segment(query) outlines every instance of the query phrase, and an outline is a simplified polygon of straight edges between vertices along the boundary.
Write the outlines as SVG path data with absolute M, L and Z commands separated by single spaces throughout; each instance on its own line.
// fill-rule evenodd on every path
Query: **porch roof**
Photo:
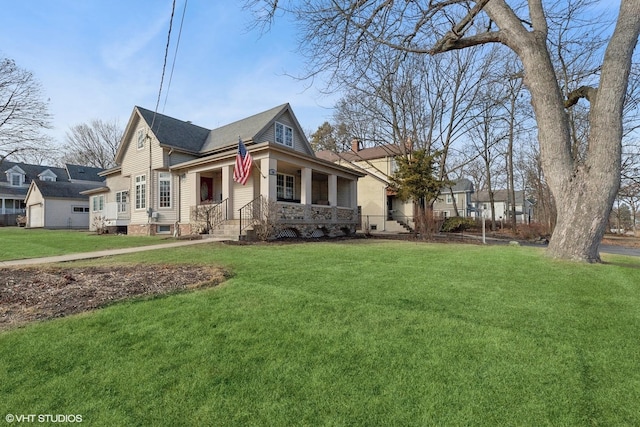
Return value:
M 359 178 L 365 176 L 365 174 L 351 168 L 313 157 L 286 148 L 274 143 L 268 142 L 258 144 L 249 146 L 247 150 L 255 160 L 265 157 L 270 153 L 277 153 L 278 157 L 290 163 L 298 164 L 302 167 L 313 166 L 317 168 L 328 172 L 333 171 L 339 174 Z M 188 170 L 188 169 L 214 163 L 227 163 L 231 162 L 235 159 L 237 146 L 233 145 L 223 152 L 192 160 L 175 165 L 170 168 L 171 171 Z

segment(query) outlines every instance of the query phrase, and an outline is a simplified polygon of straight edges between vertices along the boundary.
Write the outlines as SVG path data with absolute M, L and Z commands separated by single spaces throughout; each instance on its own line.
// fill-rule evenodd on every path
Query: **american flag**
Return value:
M 245 146 L 239 136 L 238 149 L 235 164 L 233 179 L 240 184 L 245 185 L 250 175 L 252 164 L 252 159 L 251 155 L 247 151 Z

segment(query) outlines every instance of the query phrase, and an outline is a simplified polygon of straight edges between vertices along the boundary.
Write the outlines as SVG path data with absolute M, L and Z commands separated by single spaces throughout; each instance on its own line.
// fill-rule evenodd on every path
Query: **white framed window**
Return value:
M 295 181 L 292 175 L 281 174 L 277 174 L 277 198 L 284 200 L 292 200 L 294 197 L 294 183 Z
M 135 177 L 135 209 L 138 210 L 142 209 L 146 209 L 146 175 L 139 175 Z
M 104 207 L 104 195 L 99 195 L 95 196 L 92 196 L 92 211 L 95 212 L 99 212 L 103 211 Z
M 171 232 L 171 228 L 170 225 L 157 225 L 156 232 L 158 234 L 167 234 Z
M 145 145 L 145 129 L 143 128 L 137 130 L 137 149 L 143 149 Z
M 12 186 L 21 186 L 24 182 L 24 176 L 23 174 L 15 173 L 11 173 L 10 176 L 10 181 Z
M 159 208 L 171 208 L 171 174 L 168 172 L 160 172 L 158 179 L 158 192 Z
M 289 147 L 293 147 L 293 129 L 290 127 L 276 121 L 275 126 L 275 142 Z
M 128 191 L 120 191 L 115 194 L 116 198 L 117 210 L 118 213 L 123 213 L 128 211 Z
M 454 200 L 455 194 L 453 198 L 451 194 L 447 194 L 446 197 L 446 203 L 449 204 L 453 204 L 454 202 Z

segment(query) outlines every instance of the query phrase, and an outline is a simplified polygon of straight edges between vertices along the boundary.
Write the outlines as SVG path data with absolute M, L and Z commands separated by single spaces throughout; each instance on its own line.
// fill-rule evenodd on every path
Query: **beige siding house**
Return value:
M 362 173 L 316 158 L 289 104 L 284 104 L 271 109 L 216 129 L 209 129 L 138 107 L 134 108 L 116 155 L 117 167 L 104 172 L 106 187 L 85 193 L 91 196 L 91 214 L 111 232 L 124 232 L 137 235 L 215 233 L 237 238 L 247 235 L 269 213 L 271 220 L 277 222 L 277 236 L 317 237 L 352 234 L 359 223 L 357 205 L 357 181 Z M 249 180 L 243 185 L 234 181 L 233 174 L 240 139 L 253 159 Z
M 476 209 L 474 216 L 479 216 L 479 212 L 484 211 L 484 217 L 488 219 L 494 217 L 496 221 L 507 222 L 511 216 L 513 204 L 511 200 L 511 196 L 507 190 L 502 189 L 498 190 L 494 190 L 494 197 L 495 216 L 492 216 L 489 191 L 480 191 L 473 195 L 473 204 Z M 515 193 L 516 222 L 521 223 L 530 223 L 533 215 L 533 203 L 525 197 L 525 192 L 518 189 Z
M 370 148 L 363 148 L 358 141 L 354 141 L 350 151 L 339 153 L 327 151 L 316 152 L 317 157 L 333 162 L 342 166 L 349 167 L 366 175 L 358 181 L 358 200 L 361 207 L 362 227 L 374 231 L 403 232 L 414 230 L 414 209 L 412 201 L 401 201 L 391 187 L 390 177 L 396 172 L 396 157 L 404 154 L 398 145 L 382 145 Z M 434 208 L 435 213 L 444 217 L 453 216 L 469 216 L 471 212 L 471 196 L 473 192 L 473 186 L 470 180 L 463 179 L 456 182 L 451 186 L 441 190 L 441 195 L 435 203 Z

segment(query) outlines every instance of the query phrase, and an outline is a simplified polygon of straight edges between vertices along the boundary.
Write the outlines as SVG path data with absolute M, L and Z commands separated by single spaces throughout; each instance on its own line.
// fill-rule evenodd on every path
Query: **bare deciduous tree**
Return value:
M 558 80 L 549 44 L 550 26 L 556 25 L 550 17 L 559 15 L 569 2 L 545 4 L 540 0 L 528 0 L 525 5 L 511 6 L 506 0 L 381 2 L 348 1 L 339 3 L 321 0 L 301 2 L 287 2 L 250 0 L 249 7 L 258 5 L 264 19 L 271 20 L 278 9 L 289 8 L 304 27 L 303 43 L 312 72 L 347 70 L 357 78 L 381 45 L 402 51 L 435 55 L 454 50 L 495 43 L 508 47 L 519 57 L 523 68 L 524 84 L 529 91 L 538 129 L 538 140 L 544 175 L 557 203 L 557 222 L 547 252 L 553 257 L 591 262 L 600 262 L 598 247 L 604 234 L 612 204 L 620 184 L 621 152 L 623 132 L 623 116 L 633 55 L 640 31 L 640 2 L 636 0 L 621 0 L 616 23 L 602 55 L 592 68 L 596 74 L 592 84 L 579 87 L 566 96 Z M 576 154 L 566 102 L 569 98 L 588 100 L 588 134 L 583 157 Z M 573 18 L 572 24 L 584 26 Z
M 51 116 L 48 111 L 48 105 L 44 100 L 41 85 L 34 77 L 32 73 L 19 67 L 13 60 L 6 58 L 0 58 L 0 161 L 7 157 L 23 160 L 32 154 L 50 146 L 49 138 L 42 131 L 51 128 L 50 122 Z
M 97 119 L 88 124 L 84 123 L 72 127 L 66 134 L 66 144 L 63 149 L 64 153 L 62 158 L 63 162 L 100 168 L 107 169 L 115 166 L 115 155 L 119 144 L 123 134 L 123 131 L 116 121 L 109 122 Z

